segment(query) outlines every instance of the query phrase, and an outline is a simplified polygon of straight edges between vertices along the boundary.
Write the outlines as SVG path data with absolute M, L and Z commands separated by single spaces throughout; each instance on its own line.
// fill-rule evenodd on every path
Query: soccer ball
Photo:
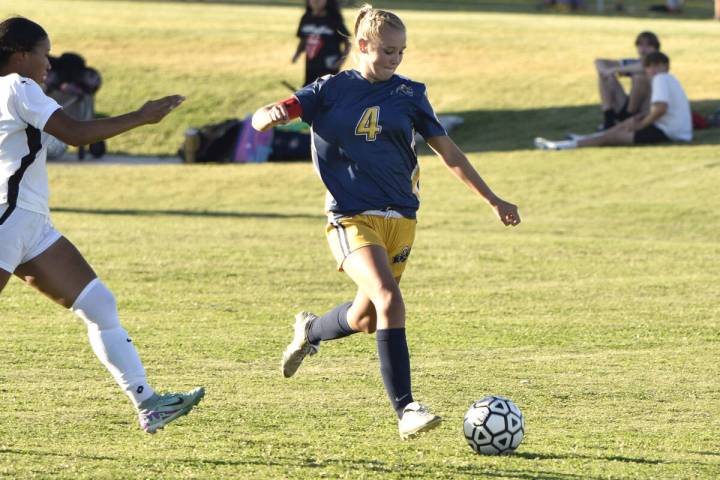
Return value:
M 469 445 L 476 453 L 491 455 L 509 453 L 515 450 L 520 444 L 524 436 L 524 418 L 519 408 L 509 399 L 497 396 L 489 396 L 475 402 L 471 405 L 464 418 L 464 435 Z

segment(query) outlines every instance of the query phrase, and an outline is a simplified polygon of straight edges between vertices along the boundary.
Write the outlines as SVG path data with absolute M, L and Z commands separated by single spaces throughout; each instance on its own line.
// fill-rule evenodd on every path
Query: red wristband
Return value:
M 293 97 L 286 99 L 279 103 L 283 104 L 288 112 L 289 119 L 293 119 L 298 118 L 302 116 L 302 108 L 300 103 L 294 95 Z

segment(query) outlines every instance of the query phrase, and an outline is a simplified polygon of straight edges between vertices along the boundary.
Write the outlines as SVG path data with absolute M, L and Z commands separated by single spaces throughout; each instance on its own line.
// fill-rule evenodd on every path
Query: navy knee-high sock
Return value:
M 321 341 L 331 340 L 345 337 L 358 332 L 350 327 L 347 318 L 347 312 L 353 303 L 349 302 L 339 305 L 329 312 L 311 322 L 307 331 L 307 338 L 310 343 L 317 344 Z
M 401 419 L 404 407 L 413 401 L 411 390 L 410 362 L 406 336 L 405 328 L 377 330 L 376 334 L 377 348 L 380 361 L 380 369 L 387 394 L 399 418 Z

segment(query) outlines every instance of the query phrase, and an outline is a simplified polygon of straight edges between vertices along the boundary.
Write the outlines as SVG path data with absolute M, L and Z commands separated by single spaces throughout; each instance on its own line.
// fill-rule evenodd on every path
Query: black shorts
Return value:
M 635 114 L 633 114 L 628 111 L 629 99 L 628 97 L 623 105 L 623 106 L 619 112 L 615 112 L 615 115 L 616 123 L 618 123 L 627 119 L 631 117 Z
M 670 140 L 663 131 L 658 128 L 654 125 L 649 126 L 635 132 L 634 135 L 634 144 L 656 144 L 663 143 L 671 141 Z

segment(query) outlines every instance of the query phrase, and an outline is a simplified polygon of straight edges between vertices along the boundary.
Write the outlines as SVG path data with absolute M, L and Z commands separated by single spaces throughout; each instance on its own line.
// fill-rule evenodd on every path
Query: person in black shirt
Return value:
M 296 51 L 292 59 L 292 63 L 296 62 L 304 51 L 306 56 L 305 79 L 304 85 L 308 85 L 320 77 L 329 74 L 337 74 L 351 49 L 350 34 L 345 25 L 337 0 L 306 0 L 306 10 L 300 22 L 297 33 L 300 40 Z

